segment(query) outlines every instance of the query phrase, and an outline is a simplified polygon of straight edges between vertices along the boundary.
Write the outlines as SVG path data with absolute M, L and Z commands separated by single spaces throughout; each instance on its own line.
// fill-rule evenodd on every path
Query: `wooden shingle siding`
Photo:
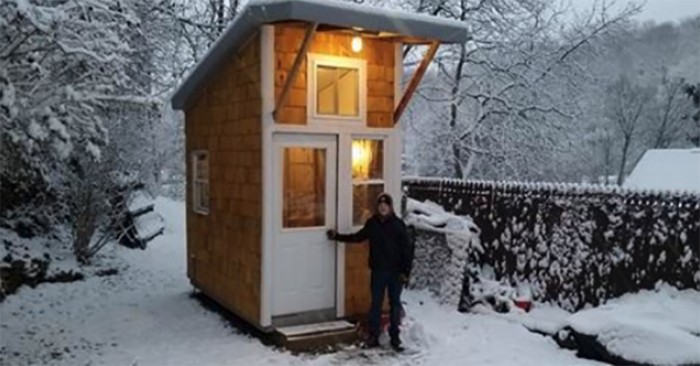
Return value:
M 370 304 L 370 272 L 368 266 L 368 243 L 359 245 L 355 244 L 350 245 L 346 245 L 345 264 L 345 312 L 347 316 L 359 316 L 364 314 L 368 311 Z
M 367 126 L 393 128 L 394 86 L 394 43 L 377 39 L 363 38 L 363 50 L 357 54 L 351 50 L 352 35 L 317 31 L 308 52 L 327 55 L 354 58 L 367 60 Z M 298 24 L 280 24 L 275 26 L 275 100 L 278 100 L 305 34 L 305 26 Z M 277 123 L 303 125 L 307 123 L 307 63 L 305 59 L 294 82 L 285 106 L 281 109 L 277 119 Z
M 196 103 L 186 111 L 186 144 L 188 160 L 187 169 L 188 186 L 187 193 L 187 224 L 188 276 L 194 285 L 229 309 L 256 325 L 260 316 L 261 252 L 261 207 L 262 203 L 261 180 L 261 117 L 260 36 L 256 35 L 227 63 L 199 97 Z M 207 216 L 192 212 L 191 176 L 190 153 L 199 149 L 208 149 L 210 158 L 210 211 Z

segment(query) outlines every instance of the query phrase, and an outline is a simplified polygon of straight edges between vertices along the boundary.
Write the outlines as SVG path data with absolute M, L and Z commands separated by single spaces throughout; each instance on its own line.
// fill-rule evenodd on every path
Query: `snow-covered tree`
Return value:
M 115 214 L 114 199 L 125 194 L 120 174 L 138 175 L 148 170 L 138 164 L 147 156 L 141 136 L 149 136 L 153 128 L 148 122 L 157 119 L 158 100 L 153 98 L 153 54 L 147 47 L 146 26 L 143 3 L 134 1 L 109 1 L 105 0 L 31 1 L 10 0 L 0 4 L 0 116 L 2 123 L 2 216 L 6 224 L 14 218 L 35 223 L 67 223 L 72 228 L 74 249 L 78 258 L 85 262 L 94 252 L 93 237 L 108 224 L 110 215 Z
M 569 140 L 580 141 L 569 154 L 581 157 L 579 161 L 584 163 L 581 176 L 585 181 L 616 182 L 622 156 L 624 138 L 619 138 L 618 127 L 614 121 L 606 118 L 606 106 L 610 104 L 607 98 L 611 81 L 618 80 L 622 74 L 632 83 L 649 91 L 654 96 L 644 108 L 634 141 L 630 144 L 626 158 L 627 162 L 635 162 L 649 148 L 681 148 L 693 146 L 689 138 L 694 128 L 692 120 L 685 117 L 690 102 L 676 93 L 680 83 L 691 85 L 700 80 L 700 69 L 696 68 L 700 60 L 700 45 L 697 40 L 700 35 L 700 18 L 694 18 L 675 23 L 656 24 L 652 23 L 639 24 L 629 23 L 618 33 L 604 38 L 601 53 L 586 61 L 593 77 L 579 85 L 582 90 L 580 99 L 582 115 L 576 123 L 583 127 L 579 136 L 574 129 Z M 559 167 L 559 169 L 569 169 L 580 164 Z
M 684 80 L 680 79 L 673 79 L 665 72 L 661 80 L 655 100 L 655 110 L 652 114 L 650 122 L 651 126 L 648 127 L 650 143 L 651 148 L 657 149 L 670 148 L 675 142 L 683 141 L 684 135 L 690 129 L 690 114 L 692 105 L 684 90 Z
M 644 113 L 653 96 L 653 90 L 634 84 L 626 75 L 622 75 L 609 85 L 607 89 L 605 108 L 605 117 L 614 124 L 622 143 L 621 152 L 620 164 L 617 177 L 617 184 L 622 185 L 627 171 L 627 164 L 631 145 L 639 135 L 639 131 L 644 118 Z
M 686 135 L 686 140 L 688 141 L 696 147 L 700 147 L 700 83 L 694 85 L 686 85 L 684 90 L 690 100 L 691 100 L 694 107 L 692 112 L 690 118 L 692 122 L 690 129 Z
M 575 121 L 576 114 L 577 84 L 589 76 L 589 72 L 579 61 L 598 50 L 595 46 L 601 38 L 628 20 L 639 8 L 631 5 L 614 14 L 608 7 L 599 8 L 570 24 L 563 15 L 569 10 L 549 1 L 484 0 L 480 1 L 454 1 L 422 2 L 418 5 L 426 11 L 464 21 L 471 29 L 472 39 L 465 44 L 446 48 L 438 57 L 438 68 L 420 93 L 433 107 L 413 115 L 420 117 L 410 121 L 419 130 L 435 128 L 445 132 L 432 135 L 442 140 L 440 144 L 421 143 L 428 146 L 440 146 L 434 157 L 447 156 L 449 168 L 442 173 L 459 177 L 534 179 L 555 175 L 548 167 L 552 158 L 569 149 L 565 127 Z M 450 150 L 445 154 L 445 144 Z
M 78 151 L 96 160 L 102 159 L 102 149 L 109 140 L 106 113 L 116 105 L 145 102 L 142 97 L 146 93 L 140 89 L 128 72 L 134 53 L 127 40 L 131 29 L 140 25 L 131 8 L 121 2 L 105 1 L 35 1 L 4 1 L 0 7 L 0 38 L 0 78 L 2 85 L 2 123 L 3 163 L 3 193 L 22 194 L 32 191 L 26 184 L 39 184 L 51 188 L 58 184 L 54 175 L 58 166 L 63 165 Z M 23 182 L 12 179 L 21 173 L 35 177 L 35 182 Z

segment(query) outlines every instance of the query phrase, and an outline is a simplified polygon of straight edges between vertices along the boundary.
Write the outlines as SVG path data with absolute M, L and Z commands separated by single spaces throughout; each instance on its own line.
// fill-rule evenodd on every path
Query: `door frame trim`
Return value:
M 260 318 L 260 324 L 263 329 L 269 330 L 272 326 L 272 287 L 274 264 L 270 257 L 274 249 L 272 241 L 274 236 L 272 230 L 271 221 L 273 217 L 272 208 L 272 191 L 274 175 L 272 164 L 272 132 L 275 127 L 274 114 L 275 104 L 275 90 L 274 86 L 275 54 L 274 46 L 275 34 L 274 25 L 262 25 L 260 39 L 261 61 L 260 73 L 261 83 L 261 106 L 262 142 L 261 146 L 262 168 L 262 200 L 261 261 Z
M 326 172 L 327 176 L 334 180 L 334 190 L 330 190 L 334 196 L 330 199 L 334 205 L 333 209 L 325 213 L 325 227 L 337 228 L 338 224 L 339 204 L 338 200 L 339 194 L 338 186 L 339 182 L 338 172 L 339 156 L 339 134 L 299 133 L 289 133 L 282 132 L 271 134 L 271 169 L 274 176 L 279 178 L 270 186 L 271 190 L 267 193 L 271 202 L 270 206 L 271 210 L 270 224 L 271 234 L 270 240 L 271 244 L 270 260 L 272 261 L 270 277 L 270 317 L 271 325 L 275 325 L 275 319 L 279 317 L 287 317 L 295 315 L 294 313 L 286 314 L 275 314 L 275 266 L 277 258 L 278 246 L 281 233 L 296 233 L 311 229 L 317 230 L 321 227 L 297 228 L 282 228 L 282 222 L 283 204 L 281 194 L 278 190 L 282 188 L 282 176 L 283 168 L 281 160 L 279 167 L 275 163 L 276 159 L 281 159 L 280 155 L 285 147 L 327 148 L 331 152 L 327 158 L 335 158 L 326 161 L 327 167 L 331 164 L 331 170 Z M 333 282 L 333 306 L 328 308 L 305 310 L 300 313 L 311 313 L 317 310 L 327 312 L 331 310 L 337 314 L 338 305 L 338 295 L 345 288 L 338 288 L 338 275 L 345 270 L 344 262 L 338 261 L 340 249 L 336 243 L 335 252 L 335 278 Z

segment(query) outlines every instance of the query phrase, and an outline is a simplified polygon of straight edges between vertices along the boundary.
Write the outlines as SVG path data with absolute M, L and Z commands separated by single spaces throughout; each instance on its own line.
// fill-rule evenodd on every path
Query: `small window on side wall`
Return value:
M 193 192 L 192 190 L 193 207 L 195 212 L 208 215 L 210 206 L 209 187 L 209 153 L 206 151 L 200 150 L 193 152 L 192 156 Z
M 352 148 L 353 208 L 352 217 L 354 226 L 358 226 L 363 225 L 368 218 L 374 213 L 377 197 L 385 190 L 384 159 L 384 141 L 379 139 L 353 139 Z

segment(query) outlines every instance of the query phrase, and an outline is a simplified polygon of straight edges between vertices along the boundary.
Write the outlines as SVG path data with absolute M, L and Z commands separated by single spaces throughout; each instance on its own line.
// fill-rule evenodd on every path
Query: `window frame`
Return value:
M 350 136 L 350 146 L 352 150 L 352 143 L 356 140 L 373 140 L 382 142 L 382 179 L 360 179 L 352 178 L 352 151 L 351 149 L 350 166 L 351 187 L 350 198 L 350 218 L 353 229 L 358 229 L 362 227 L 364 223 L 355 224 L 354 219 L 355 214 L 354 209 L 355 204 L 354 199 L 354 190 L 357 185 L 364 185 L 383 184 L 383 192 L 387 192 L 387 183 L 388 179 L 387 174 L 387 152 L 388 137 L 383 135 L 372 135 L 354 134 Z
M 211 195 L 210 186 L 210 177 L 211 173 L 210 156 L 208 150 L 202 150 L 195 150 L 191 152 L 192 175 L 192 195 L 193 211 L 198 214 L 207 215 L 210 213 L 210 206 L 211 198 L 209 194 L 209 200 L 205 205 L 201 202 L 200 187 L 201 183 L 207 185 Z M 198 179 L 198 157 L 205 156 L 205 161 L 207 165 L 207 177 L 204 179 Z
M 329 219 L 327 203 L 327 193 L 329 175 L 327 169 L 328 168 L 329 148 L 325 146 L 303 145 L 288 145 L 282 144 L 280 147 L 280 152 L 283 156 L 282 157 L 281 171 L 279 172 L 282 176 L 280 179 L 282 187 L 280 206 L 280 230 L 283 232 L 301 232 L 311 230 L 316 230 L 328 227 Z M 323 200 L 324 204 L 323 209 L 323 222 L 321 225 L 305 226 L 295 226 L 285 227 L 285 206 L 284 177 L 286 167 L 284 163 L 284 151 L 289 148 L 302 148 L 307 149 L 322 150 L 324 155 L 323 167 L 324 171 L 324 185 Z
M 346 124 L 350 123 L 355 124 L 364 124 L 367 119 L 367 61 L 363 59 L 309 53 L 307 56 L 307 117 L 309 124 Z M 353 116 L 331 115 L 321 114 L 317 113 L 317 72 L 318 66 L 353 69 L 358 70 L 358 116 Z

